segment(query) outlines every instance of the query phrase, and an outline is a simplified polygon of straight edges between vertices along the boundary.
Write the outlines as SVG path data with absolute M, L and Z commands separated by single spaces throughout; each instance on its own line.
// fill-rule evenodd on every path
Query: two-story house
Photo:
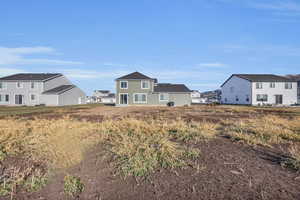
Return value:
M 116 106 L 139 105 L 147 105 L 164 106 L 170 103 L 176 106 L 191 105 L 191 91 L 183 84 L 157 83 L 157 79 L 151 78 L 145 75 L 138 72 L 135 72 L 116 79 Z
M 297 92 L 298 100 L 297 104 L 300 104 L 300 74 L 295 74 L 297 75 L 287 75 L 288 78 L 292 79 L 292 80 L 297 82 L 298 91 Z
M 297 103 L 297 82 L 286 77 L 270 74 L 233 74 L 223 83 L 221 87 L 222 91 L 221 102 L 224 104 L 234 104 L 257 105 L 291 105 Z
M 36 105 L 59 106 L 67 105 L 84 104 L 85 102 L 85 93 L 77 87 L 70 82 L 64 75 L 57 73 L 20 73 L 0 78 L 0 105 L 25 105 L 32 106 Z

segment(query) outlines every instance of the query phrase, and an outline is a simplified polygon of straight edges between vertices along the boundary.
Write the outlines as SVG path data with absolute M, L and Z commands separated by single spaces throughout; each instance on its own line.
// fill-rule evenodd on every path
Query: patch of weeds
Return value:
M 79 177 L 71 176 L 72 175 L 68 175 L 64 177 L 64 193 L 68 195 L 73 197 L 77 196 L 84 191 L 84 185 L 81 181 Z
M 184 153 L 184 157 L 191 160 L 197 160 L 195 159 L 199 158 L 200 154 L 200 151 L 197 149 L 187 148 L 189 149 L 186 149 Z
M 46 176 L 41 174 L 35 174 L 37 175 L 33 175 L 26 180 L 24 185 L 27 191 L 29 192 L 33 192 L 38 191 L 42 188 L 47 184 L 48 180 Z
M 300 147 L 296 145 L 289 147 L 289 152 L 291 156 L 291 157 L 287 159 L 287 160 L 283 162 L 283 165 L 286 167 L 288 167 L 295 170 L 300 171 Z

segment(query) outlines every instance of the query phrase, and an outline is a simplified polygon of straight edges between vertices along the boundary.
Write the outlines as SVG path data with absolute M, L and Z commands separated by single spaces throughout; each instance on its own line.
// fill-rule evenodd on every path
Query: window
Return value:
M 22 88 L 23 86 L 24 85 L 20 82 L 17 82 L 16 86 L 18 87 L 16 88 Z
M 273 82 L 270 83 L 270 88 L 275 88 L 275 83 Z
M 120 84 L 120 88 L 123 89 L 128 89 L 128 81 L 121 81 Z
M 233 93 L 234 91 L 234 87 L 230 87 L 230 92 Z
M 261 82 L 257 82 L 256 85 L 256 89 L 262 89 L 263 87 Z
M 249 102 L 250 98 L 249 100 L 249 95 L 246 95 L 246 102 Z
M 0 102 L 2 102 L 2 95 L 0 93 Z
M 169 94 L 167 93 L 160 93 L 159 96 L 159 101 L 169 101 Z
M 5 102 L 9 102 L 9 95 L 5 95 Z
M 292 83 L 288 82 L 286 83 L 285 84 L 285 89 L 292 89 Z
M 237 95 L 236 97 L 236 101 L 239 101 L 239 99 Z
M 149 89 L 150 85 L 150 82 L 148 81 L 141 81 L 141 88 L 144 89 Z
M 0 89 L 4 89 L 4 85 L 1 81 L 0 84 Z
M 31 89 L 34 89 L 35 87 L 35 82 L 31 82 Z
M 145 94 L 134 94 L 134 103 L 147 103 L 147 95 Z
M 36 99 L 36 95 L 32 94 L 30 96 L 31 101 L 35 101 Z
M 258 94 L 257 97 L 257 101 L 259 101 L 263 102 L 268 101 L 268 95 L 266 94 Z

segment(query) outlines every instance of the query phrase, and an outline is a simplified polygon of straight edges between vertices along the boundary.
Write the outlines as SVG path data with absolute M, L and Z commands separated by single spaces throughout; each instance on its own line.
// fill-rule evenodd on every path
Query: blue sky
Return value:
M 10 0 L 1 2 L 0 9 L 0 76 L 21 72 L 62 72 L 89 94 L 96 89 L 107 89 L 114 90 L 114 79 L 118 77 L 134 71 L 139 71 L 153 77 L 158 78 L 160 82 L 183 83 L 192 89 L 206 90 L 217 89 L 222 82 L 232 73 L 262 73 L 291 74 L 300 73 L 300 1 L 290 0 L 127 0 L 91 0 L 87 1 L 59 0 Z

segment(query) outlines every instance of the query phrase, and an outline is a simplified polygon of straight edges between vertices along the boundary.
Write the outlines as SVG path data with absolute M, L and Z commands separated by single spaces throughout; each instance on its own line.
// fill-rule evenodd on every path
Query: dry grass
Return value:
M 181 120 L 169 122 L 157 121 L 152 120 L 147 122 L 146 121 L 131 119 L 125 119 L 117 121 L 110 120 L 98 123 L 74 120 L 66 117 L 62 119 L 54 120 L 37 119 L 33 120 L 26 120 L 6 119 L 0 120 L 0 140 L 2 156 L 3 158 L 8 155 L 24 155 L 46 163 L 46 165 L 55 168 L 67 168 L 77 164 L 82 161 L 86 152 L 93 146 L 100 143 L 104 145 L 109 152 L 116 158 L 118 168 L 125 175 L 143 176 L 153 171 L 159 167 L 171 168 L 185 165 L 185 159 L 189 159 L 189 155 L 195 156 L 196 152 L 192 149 L 188 149 L 178 142 L 187 142 L 191 141 L 198 142 L 204 139 L 210 139 L 216 135 L 216 125 L 208 123 L 193 123 L 189 124 Z
M 245 142 L 251 145 L 260 145 L 272 147 L 272 144 L 277 144 L 291 142 L 300 142 L 300 117 L 296 117 L 291 119 L 278 117 L 273 115 L 268 115 L 262 118 L 242 120 L 233 123 L 229 125 L 226 129 L 227 134 L 235 140 L 240 140 Z
M 294 169 L 300 171 L 300 146 L 298 145 L 292 145 L 289 149 L 289 153 L 291 157 L 284 162 L 284 165 Z

